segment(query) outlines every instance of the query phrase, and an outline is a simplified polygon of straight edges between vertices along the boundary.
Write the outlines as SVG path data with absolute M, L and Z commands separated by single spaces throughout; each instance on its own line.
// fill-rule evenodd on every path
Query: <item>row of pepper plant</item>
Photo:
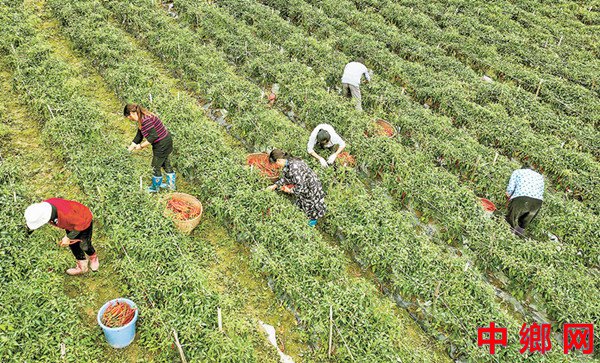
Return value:
M 546 175 L 564 188 L 572 189 L 592 209 L 597 211 L 600 199 L 600 165 L 591 155 L 562 148 L 562 140 L 551 135 L 541 136 L 531 131 L 525 118 L 510 115 L 500 106 L 494 103 L 487 105 L 480 105 L 468 98 L 468 92 L 462 87 L 449 84 L 434 71 L 418 63 L 408 62 L 396 56 L 386 48 L 385 44 L 369 34 L 355 30 L 353 26 L 336 19 L 341 11 L 334 2 L 328 1 L 328 7 L 318 8 L 300 0 L 290 2 L 278 0 L 263 0 L 262 3 L 275 7 L 294 23 L 305 28 L 309 33 L 322 40 L 329 39 L 334 46 L 351 56 L 361 56 L 384 77 L 395 84 L 404 88 L 419 102 L 429 104 L 433 110 L 450 117 L 456 127 L 466 127 L 482 144 L 495 147 L 507 156 L 530 160 L 533 164 L 543 168 Z
M 600 154 L 600 147 L 596 140 L 600 137 L 600 133 L 585 119 L 557 114 L 550 106 L 542 102 L 531 93 L 511 83 L 495 82 L 493 86 L 481 79 L 482 74 L 481 70 L 475 70 L 449 55 L 442 49 L 437 47 L 443 40 L 430 44 L 420 39 L 420 32 L 428 23 L 414 29 L 410 26 L 405 26 L 399 29 L 380 14 L 373 12 L 367 12 L 362 8 L 357 9 L 356 3 L 350 0 L 338 2 L 310 1 L 313 5 L 321 7 L 328 15 L 335 13 L 337 18 L 354 27 L 357 31 L 371 35 L 386 45 L 389 50 L 407 61 L 417 63 L 435 72 L 437 79 L 442 79 L 454 88 L 459 88 L 463 97 L 482 105 L 496 103 L 500 105 L 512 116 L 525 118 L 530 124 L 522 125 L 543 136 L 554 135 L 563 141 L 576 141 L 564 144 L 566 147 L 591 154 L 597 158 Z
M 534 14 L 528 9 L 523 9 L 524 1 L 517 4 L 510 4 L 506 2 L 498 2 L 493 4 L 480 2 L 473 6 L 464 7 L 464 3 L 457 2 L 455 7 L 444 6 L 440 3 L 432 3 L 432 8 L 427 10 L 438 19 L 450 18 L 452 13 L 469 15 L 477 30 L 482 30 L 481 35 L 472 33 L 473 37 L 482 38 L 486 36 L 496 45 L 496 49 L 502 56 L 507 57 L 506 61 L 515 62 L 535 69 L 543 74 L 548 73 L 596 91 L 598 80 L 594 74 L 597 64 L 594 55 L 598 50 L 593 40 L 594 34 L 594 28 L 580 22 L 569 18 L 568 7 L 563 7 L 557 4 L 550 6 L 535 5 Z M 550 19 L 541 14 L 547 10 L 556 11 L 559 16 L 554 16 Z M 501 40 L 497 37 L 498 33 L 504 33 L 510 43 Z M 510 51 L 516 51 L 513 57 Z M 586 8 L 586 12 L 593 13 Z
M 487 258 L 489 253 L 489 245 L 486 244 L 485 247 L 480 245 L 481 258 Z M 543 261 L 543 260 L 547 261 L 556 259 L 556 257 L 551 257 L 547 255 L 543 256 L 540 255 L 540 258 L 533 259 L 538 262 L 531 262 L 535 265 L 539 263 L 539 261 Z M 562 270 L 562 272 L 558 272 L 557 275 L 567 276 L 571 272 L 567 272 L 572 268 L 567 266 L 558 268 L 558 270 Z M 543 249 L 548 253 L 554 254 L 556 251 L 556 247 L 551 244 L 546 244 L 546 248 Z M 581 271 L 584 276 L 588 276 L 582 278 L 587 279 L 590 284 L 594 285 L 594 276 L 586 275 L 585 268 Z M 516 258 L 523 255 L 516 253 L 513 258 L 505 260 L 507 265 Z M 547 288 L 551 290 L 555 290 L 555 283 L 551 283 L 547 282 Z M 582 300 L 586 300 L 588 298 L 583 297 L 588 295 L 589 290 L 584 289 L 585 291 L 582 290 Z M 308 102 L 313 107 L 311 108 L 318 107 L 318 101 L 314 101 Z M 531 256 L 532 250 L 530 247 L 528 247 L 528 252 L 524 254 Z M 543 286 L 543 284 L 537 284 L 536 288 L 540 289 L 540 286 Z M 489 235 L 494 235 L 497 231 L 492 232 L 490 231 Z M 560 308 L 561 310 L 565 309 L 568 304 Z M 556 300 L 552 299 L 553 300 L 549 302 L 555 304 Z M 199 19 L 199 14 L 197 14 L 195 19 Z M 302 87 L 303 92 L 306 94 L 306 91 Z M 473 219 L 472 215 L 467 217 Z M 481 222 L 485 225 L 486 221 Z M 360 152 L 361 147 L 357 150 Z M 497 262 L 494 267 L 498 266 Z M 177 9 L 181 10 L 181 6 Z M 563 260 L 562 256 L 559 260 Z M 249 43 L 244 42 L 245 45 Z M 246 52 L 247 55 L 251 53 Z M 311 95 L 315 93 L 310 92 Z M 397 184 L 396 180 L 393 181 Z M 310 97 L 307 94 L 306 97 Z M 479 234 L 480 232 L 479 228 L 478 230 Z M 523 244 L 519 244 L 520 247 Z M 226 33 L 225 31 L 221 33 Z M 526 280 L 530 282 L 530 280 Z M 568 295 L 564 295 L 565 297 Z M 549 300 L 551 299 L 546 298 Z M 180 16 L 181 19 L 181 13 Z M 212 22 L 215 23 L 217 22 Z M 204 28 L 206 27 L 201 27 Z M 385 179 L 385 174 L 384 177 Z M 541 269 L 541 264 L 540 267 Z M 565 287 L 566 289 L 566 284 Z
M 464 260 L 462 263 L 458 264 L 457 265 L 457 270 L 459 266 L 461 269 L 463 265 L 464 267 Z M 359 184 L 355 184 L 354 187 L 357 188 L 358 188 Z M 493 299 L 493 295 L 489 295 L 491 296 L 489 297 Z M 209 57 L 210 59 L 210 55 L 206 55 Z M 458 290 L 461 291 L 460 287 Z M 430 293 L 428 292 L 427 292 L 428 294 Z M 131 17 L 131 12 L 130 15 Z M 205 53 L 204 51 L 203 54 Z M 255 126 L 250 126 L 253 127 Z M 306 134 L 305 137 L 307 136 Z M 143 9 L 142 7 L 141 9 Z M 275 131 L 274 129 L 273 131 Z M 363 199 L 365 199 L 364 197 Z M 375 237 L 377 237 L 376 235 Z M 464 289 L 464 286 L 463 287 Z
M 56 237 L 47 230 L 28 237 L 23 222 L 23 211 L 32 200 L 24 172 L 26 166 L 21 157 L 11 155 L 11 151 L 3 147 L 0 165 L 0 206 L 4 212 L 0 216 L 0 222 L 3 227 L 0 237 L 0 282 L 2 286 L 0 297 L 0 341 L 2 345 L 0 352 L 0 360 L 7 362 L 33 361 L 43 357 L 49 361 L 59 361 L 61 354 L 60 346 L 64 344 L 67 361 L 82 361 L 87 357 L 101 355 L 102 351 L 96 331 L 82 323 L 80 312 L 83 302 L 69 297 L 64 291 L 64 277 L 60 274 L 51 271 L 62 271 L 66 264 L 70 263 L 57 248 L 49 248 L 49 241 Z M 6 115 L 0 110 L 0 119 L 10 125 Z M 9 134 L 4 136 L 4 146 L 8 144 Z
M 481 294 L 486 298 L 471 304 L 487 306 L 482 308 L 471 306 L 467 309 L 460 307 L 464 302 L 464 296 L 460 297 L 461 302 L 447 301 L 445 297 L 440 297 L 441 310 L 446 310 L 446 317 L 459 307 L 457 314 L 464 317 L 469 311 L 488 311 L 494 299 L 492 291 L 481 282 L 475 272 L 466 282 L 456 283 L 465 280 L 463 269 L 468 260 L 454 257 L 451 265 L 439 261 L 438 256 L 447 254 L 438 247 L 427 242 L 425 238 L 415 238 L 413 227 L 402 221 L 407 219 L 407 214 L 394 211 L 381 190 L 370 195 L 352 173 L 344 176 L 344 184 L 333 184 L 330 174 L 323 175 L 325 182 L 329 187 L 328 205 L 334 218 L 326 219 L 325 229 L 344 236 L 342 243 L 363 266 L 371 268 L 383 283 L 392 287 L 395 292 L 423 302 L 432 298 L 431 294 L 435 289 L 435 276 L 442 274 L 457 277 L 450 286 L 441 285 L 451 297 L 451 291 L 476 291 L 474 299 Z M 128 14 L 122 23 L 150 48 L 154 50 L 174 73 L 191 76 L 181 76 L 185 84 L 196 82 L 203 85 L 198 96 L 211 95 L 216 98 L 225 89 L 224 99 L 242 99 L 255 86 L 227 71 L 229 67 L 224 61 L 216 61 L 221 55 L 207 46 L 197 46 L 198 42 L 190 33 L 178 28 L 172 24 L 169 28 L 167 16 L 158 9 L 141 3 L 122 5 L 107 2 L 115 14 Z M 283 144 L 292 148 L 287 150 L 302 152 L 305 146 L 289 140 L 307 139 L 308 132 L 291 123 L 279 113 L 267 110 L 263 104 L 254 103 L 241 110 L 228 110 L 229 131 L 248 145 Z M 442 322 L 432 313 L 428 313 L 427 319 L 431 320 L 435 327 L 453 332 L 453 337 L 465 336 L 461 321 Z M 178 40 L 178 49 L 186 55 L 185 61 L 179 60 L 177 54 L 169 55 L 174 45 L 171 41 L 163 41 L 160 37 L 166 31 Z M 358 219 L 365 225 L 379 225 L 380 229 L 366 229 L 355 224 Z M 410 256 L 420 256 L 430 262 L 424 264 L 422 260 L 410 263 Z M 466 339 L 471 349 L 475 346 L 474 341 Z M 249 111 L 255 116 L 249 121 L 246 115 Z M 405 271 L 397 270 L 395 266 L 405 266 Z M 183 64 L 193 64 L 194 69 L 186 68 Z M 232 92 L 232 84 L 236 85 L 237 92 Z M 244 137 L 251 132 L 252 137 Z
M 329 306 L 336 313 L 335 323 L 353 355 L 361 357 L 366 361 L 388 361 L 392 359 L 437 359 L 424 343 L 420 345 L 405 339 L 406 322 L 395 314 L 391 302 L 378 296 L 373 285 L 362 278 L 351 278 L 347 275 L 348 261 L 343 252 L 327 243 L 316 231 L 308 226 L 302 213 L 282 197 L 263 191 L 264 183 L 258 174 L 244 167 L 244 154 L 241 148 L 232 147 L 219 126 L 207 119 L 197 100 L 184 93 L 177 93 L 170 87 L 174 82 L 165 78 L 146 56 L 130 42 L 125 34 L 109 23 L 109 15 L 99 2 L 65 2 L 49 1 L 52 11 L 62 24 L 64 32 L 86 56 L 95 59 L 94 63 L 110 87 L 122 100 L 140 100 L 159 113 L 175 136 L 177 148 L 174 158 L 175 167 L 183 177 L 195 186 L 194 191 L 221 223 L 225 224 L 239 241 L 249 246 L 252 252 L 253 267 L 264 274 L 273 290 L 289 309 L 295 312 L 299 323 L 305 332 L 304 338 L 314 349 L 304 357 L 318 360 L 326 356 L 329 327 Z M 350 353 L 340 343 L 333 360 L 348 361 Z
M 570 22 L 564 25 L 560 23 L 560 18 L 565 18 L 565 10 L 560 10 L 561 15 L 549 21 L 540 15 L 540 11 L 548 9 L 557 9 L 559 6 L 537 6 L 537 14 L 532 14 L 516 6 L 510 6 L 506 3 L 478 3 L 476 7 L 471 6 L 459 9 L 458 13 L 472 17 L 471 23 L 477 21 L 471 31 L 478 30 L 471 35 L 481 40 L 488 35 L 496 47 L 496 53 L 512 64 L 517 63 L 536 70 L 543 78 L 549 74 L 559 77 L 567 81 L 582 85 L 593 91 L 597 91 L 598 83 L 598 61 L 593 56 L 598 50 L 593 41 L 593 28 L 577 22 Z M 505 34 L 507 40 L 500 40 L 498 34 Z M 432 7 L 442 10 L 440 4 L 436 4 Z M 447 9 L 443 12 L 456 12 L 456 9 Z
M 513 82 L 533 94 L 537 93 L 540 80 L 544 80 L 538 96 L 557 110 L 565 114 L 577 116 L 593 122 L 592 112 L 598 112 L 598 102 L 594 95 L 598 86 L 597 70 L 598 66 L 597 61 L 593 61 L 593 56 L 598 50 L 594 48 L 593 33 L 573 26 L 556 28 L 559 23 L 555 21 L 544 23 L 539 16 L 530 14 L 505 3 L 486 4 L 483 10 L 467 2 L 457 2 L 450 7 L 446 3 L 434 2 L 426 5 L 413 1 L 382 10 L 382 14 L 394 23 L 399 16 L 409 14 L 418 18 L 420 14 L 433 21 L 447 34 L 437 40 L 440 47 L 445 48 L 450 55 L 456 56 L 482 70 L 494 72 L 499 78 Z M 538 54 L 549 53 L 549 47 L 561 52 L 557 55 L 552 56 L 553 62 L 548 57 L 543 60 L 535 58 L 535 48 Z M 573 71 L 566 79 L 575 78 L 581 85 L 566 81 L 563 74 L 555 75 L 560 67 Z M 537 45 L 520 38 L 530 33 Z M 501 19 L 487 19 L 490 15 Z M 518 60 L 519 56 L 525 64 L 519 64 Z
M 246 48 L 250 49 L 251 47 L 251 42 L 247 39 L 246 39 L 242 42 Z M 297 69 L 298 65 L 294 65 L 293 67 L 290 67 L 290 69 Z M 316 103 L 312 102 L 308 102 L 312 105 L 312 108 L 314 108 Z M 196 19 L 200 19 L 200 14 L 196 14 Z M 219 44 L 219 46 L 225 47 L 224 46 L 225 42 Z M 314 92 L 318 92 L 318 90 L 314 90 L 316 91 L 311 91 L 311 94 L 314 94 Z M 269 73 L 269 71 L 264 71 L 266 72 L 261 72 L 262 74 Z M 275 64 L 281 64 L 281 62 L 272 62 Z M 239 29 L 243 28 L 238 25 L 237 28 Z M 302 89 L 306 89 L 308 87 L 303 86 Z M 314 122 L 318 124 L 318 120 Z M 180 5 L 179 9 L 182 10 Z M 248 6 L 244 6 L 245 9 Z M 233 27 L 232 29 L 232 35 L 233 33 Z M 183 14 L 182 12 L 182 16 L 184 16 Z M 276 57 L 275 55 L 272 57 Z M 298 79 L 296 76 L 296 80 Z M 202 27 L 205 28 L 207 27 Z M 232 54 L 234 53 L 233 51 Z
M 514 10 L 518 10 L 522 13 L 537 20 L 530 23 L 540 27 L 546 27 L 556 31 L 565 29 L 570 32 L 577 35 L 582 35 L 589 39 L 593 39 L 594 27 L 589 25 L 598 25 L 600 22 L 600 17 L 596 8 L 587 4 L 574 1 L 568 1 L 550 6 L 544 6 L 540 7 L 535 1 L 530 0 L 526 0 L 517 4 Z M 589 48 L 594 46 L 593 42 L 590 41 L 586 44 Z M 527 26 L 528 21 L 522 21 L 523 26 Z M 584 34 L 578 34 L 579 31 Z
M 171 328 L 176 330 L 185 346 L 186 355 L 191 359 L 217 360 L 221 357 L 230 357 L 232 361 L 264 361 L 267 357 L 257 358 L 253 346 L 266 344 L 251 321 L 234 322 L 240 331 L 224 335 L 217 330 L 216 307 L 228 305 L 227 298 L 211 288 L 202 276 L 206 274 L 206 267 L 213 259 L 210 249 L 200 241 L 177 234 L 171 222 L 164 218 L 162 206 L 138 188 L 137 178 L 141 170 L 132 166 L 120 139 L 107 132 L 105 122 L 97 102 L 80 94 L 82 84 L 71 66 L 54 56 L 45 39 L 37 36 L 29 13 L 18 2 L 3 2 L 1 14 L 9 14 L 7 26 L 2 29 L 2 53 L 7 54 L 14 77 L 14 87 L 26 97 L 32 113 L 38 115 L 43 138 L 61 157 L 89 198 L 85 201 L 95 213 L 96 225 L 111 242 L 107 248 L 113 249 L 116 256 L 110 260 L 118 265 L 116 269 L 126 285 L 122 288 L 139 306 L 142 318 L 138 324 L 138 344 L 155 359 L 165 361 L 179 356 L 172 346 Z M 22 309 L 31 308 L 29 314 L 19 314 L 20 309 L 6 307 L 6 312 L 15 315 L 2 321 L 3 326 L 15 333 L 3 353 L 15 358 L 54 361 L 60 360 L 61 349 L 57 341 L 62 338 L 69 348 L 66 357 L 71 361 L 80 361 L 101 354 L 98 340 L 102 333 L 95 324 L 92 328 L 74 320 L 79 315 L 77 302 L 52 300 L 63 293 L 54 293 L 64 281 L 47 270 L 33 267 L 40 263 L 61 272 L 68 259 L 63 252 L 48 249 L 48 234 L 39 234 L 27 243 L 23 228 L 15 223 L 22 220 L 22 211 L 28 201 L 19 196 L 15 208 L 7 208 L 14 221 L 5 225 L 13 242 L 7 251 L 11 258 L 21 257 L 6 278 L 11 280 L 7 296 L 20 288 L 26 291 Z M 31 257 L 18 255 L 27 251 L 21 247 L 29 243 L 39 246 Z M 37 331 L 41 332 L 38 339 L 28 341 Z M 27 287 L 23 286 L 23 276 L 29 277 Z M 16 286 L 17 273 L 22 286 Z M 27 340 L 27 349 L 21 346 Z M 56 258 L 59 253 L 65 257 Z
M 248 1 L 225 0 L 218 3 L 221 8 L 253 25 L 246 31 L 232 20 L 217 20 L 228 25 L 230 32 L 213 32 L 211 38 L 219 42 L 218 46 L 228 50 L 229 61 L 244 65 L 245 73 L 261 83 L 277 82 L 277 76 L 273 71 L 278 64 L 283 70 L 278 72 L 302 89 L 311 89 L 311 94 L 324 94 L 318 89 L 325 87 L 323 82 L 315 84 L 314 79 L 336 79 L 347 58 L 326 45 L 315 41 L 281 19 L 261 5 Z M 429 155 L 436 164 L 459 175 L 463 183 L 467 183 L 477 194 L 493 200 L 498 206 L 505 203 L 504 189 L 509 174 L 519 165 L 482 146 L 461 129 L 453 128 L 449 119 L 430 114 L 427 110 L 414 106 L 396 89 L 384 81 L 378 79 L 363 96 L 365 103 L 378 108 L 374 115 L 387 119 L 402 130 L 400 141 Z M 598 237 L 597 227 L 600 223 L 597 216 L 590 212 L 578 202 L 564 198 L 558 193 L 552 193 L 548 187 L 542 218 L 532 225 L 534 234 L 540 239 L 547 239 L 547 230 L 558 235 L 562 242 L 575 246 L 580 259 L 587 265 L 597 265 L 600 254 L 599 246 L 588 241 Z M 206 23 L 217 17 L 224 17 L 217 10 L 209 7 L 194 11 L 186 2 L 178 1 L 176 5 L 182 17 L 192 23 Z M 288 87 L 282 87 L 280 97 L 284 112 L 287 106 L 286 102 L 293 103 L 295 111 L 302 115 L 317 108 L 314 102 L 306 102 L 304 93 L 289 94 Z M 332 121 L 326 109 L 321 112 L 312 112 L 308 118 L 310 125 Z M 242 44 L 248 56 L 243 58 L 237 56 L 241 51 L 238 44 Z M 297 73 L 306 74 L 307 81 L 300 85 Z M 271 60 L 258 62 L 253 59 L 261 59 L 264 53 L 269 53 Z M 323 95 L 333 102 L 339 102 L 338 98 L 332 95 Z M 250 34 L 256 34 L 265 40 L 260 42 Z M 202 25 L 203 32 L 208 33 L 212 29 Z M 310 69 L 294 60 L 303 61 Z M 385 100 L 385 111 L 381 104 Z M 236 42 L 234 38 L 244 40 Z
M 215 60 L 216 56 L 211 53 L 206 46 L 202 47 L 201 51 L 194 51 L 194 46 L 186 46 L 186 44 L 197 44 L 201 40 L 186 37 L 184 32 L 180 31 L 175 27 L 161 27 L 156 25 L 165 23 L 164 14 L 163 18 L 151 16 L 152 8 L 143 8 L 139 6 L 122 7 L 116 6 L 114 10 L 115 14 L 128 14 L 127 19 L 121 19 L 125 25 L 129 27 L 134 34 L 144 41 L 147 46 L 155 50 L 159 56 L 168 63 L 190 63 L 189 60 L 194 60 L 192 63 L 194 67 L 202 70 L 202 72 L 195 72 L 189 68 L 185 68 L 184 64 L 172 70 L 176 73 L 183 75 L 197 75 L 198 78 L 183 76 L 184 82 L 188 83 L 197 82 L 204 86 L 199 88 L 204 90 L 205 81 L 201 78 L 203 73 L 207 79 L 214 79 L 218 78 L 207 73 L 207 68 L 218 68 L 216 64 L 202 63 L 203 58 L 195 54 L 205 54 L 207 59 Z M 176 39 L 181 39 L 181 42 L 176 46 L 171 42 L 162 42 L 159 35 L 166 32 L 173 34 L 177 34 Z M 169 55 L 170 49 L 177 49 L 187 56 L 184 62 L 178 59 L 177 55 Z M 206 84 L 208 94 L 214 94 L 214 90 L 218 90 L 220 87 L 211 87 Z M 144 9 L 138 11 L 144 14 L 136 16 L 136 9 Z M 144 24 L 153 24 L 152 29 L 148 29 Z M 247 93 L 248 87 L 244 85 L 240 87 Z M 230 110 L 227 114 L 231 115 L 234 111 Z M 212 24 L 219 24 L 220 22 L 213 21 Z M 255 127 L 253 124 L 249 127 Z

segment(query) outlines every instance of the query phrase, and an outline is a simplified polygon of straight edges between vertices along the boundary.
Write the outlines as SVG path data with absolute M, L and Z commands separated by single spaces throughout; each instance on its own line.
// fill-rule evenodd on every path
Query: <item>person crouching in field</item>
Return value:
M 535 217 L 538 213 L 543 203 L 544 183 L 543 176 L 532 170 L 529 165 L 524 165 L 522 168 L 514 171 L 511 176 L 506 191 L 506 195 L 509 199 L 508 212 L 506 218 L 507 222 L 511 225 L 514 233 L 522 237 L 527 226 Z
M 88 261 L 86 258 L 86 253 L 89 257 L 90 268 L 95 272 L 99 270 L 99 263 L 97 255 L 92 244 L 93 217 L 90 209 L 78 202 L 57 198 L 52 198 L 39 203 L 32 204 L 26 209 L 24 214 L 27 226 L 31 232 L 35 230 L 47 223 L 55 227 L 66 230 L 66 236 L 61 239 L 60 246 L 63 247 L 69 246 L 77 261 L 77 267 L 66 270 L 66 273 L 73 276 L 83 274 L 88 271 Z
M 138 127 L 137 133 L 131 144 L 128 148 L 129 151 L 140 150 L 152 144 L 153 155 L 152 164 L 153 171 L 152 184 L 146 191 L 153 193 L 158 192 L 160 188 L 168 188 L 174 192 L 176 189 L 175 179 L 176 175 L 170 163 L 169 157 L 173 150 L 173 142 L 172 137 L 158 117 L 139 105 L 133 104 L 127 104 L 124 109 L 124 116 L 137 123 Z M 163 183 L 162 170 L 160 169 L 164 169 L 167 177 L 166 183 Z M 142 142 L 145 137 L 146 141 Z
M 314 171 L 310 169 L 306 163 L 300 159 L 292 157 L 285 152 L 279 149 L 274 149 L 269 156 L 270 163 L 276 163 L 283 169 L 282 178 L 266 189 L 273 191 L 277 189 L 296 196 L 296 204 L 300 209 L 304 211 L 310 220 L 308 225 L 315 227 L 318 218 L 322 218 L 325 214 L 326 208 L 324 201 L 325 195 L 321 183 Z
M 307 152 L 318 160 L 323 168 L 333 164 L 341 152 L 345 149 L 346 145 L 345 141 L 340 137 L 332 126 L 328 124 L 319 124 L 314 128 L 309 137 L 307 148 Z M 327 149 L 333 153 L 326 160 L 315 151 L 315 148 L 323 150 L 323 149 Z

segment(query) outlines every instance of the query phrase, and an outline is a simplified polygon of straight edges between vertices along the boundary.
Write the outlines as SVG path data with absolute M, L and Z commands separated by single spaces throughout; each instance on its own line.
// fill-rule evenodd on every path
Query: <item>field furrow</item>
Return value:
M 386 79 L 403 88 L 417 101 L 428 105 L 437 113 L 450 117 L 455 127 L 466 127 L 479 142 L 490 147 L 494 147 L 507 156 L 529 161 L 540 168 L 559 187 L 576 191 L 576 196 L 586 201 L 589 208 L 597 212 L 600 199 L 600 165 L 592 156 L 562 148 L 562 141 L 556 137 L 548 136 L 543 137 L 530 131 L 527 119 L 509 115 L 503 108 L 495 104 L 481 106 L 469 98 L 464 89 L 456 89 L 444 80 L 436 77 L 435 72 L 427 71 L 418 64 L 404 61 L 390 52 L 382 42 L 368 34 L 356 30 L 336 18 L 333 10 L 328 9 L 328 13 L 303 1 L 265 0 L 261 2 L 279 10 L 282 16 L 288 19 L 322 41 L 328 42 L 351 57 L 361 56 Z
M 282 203 L 283 198 L 262 191 L 258 176 L 243 167 L 241 150 L 227 146 L 219 126 L 206 120 L 201 107 L 186 94 L 174 92 L 172 81 L 162 76 L 160 71 L 115 28 L 105 21 L 107 15 L 96 1 L 58 6 L 51 2 L 52 9 L 61 21 L 65 32 L 86 55 L 94 58 L 105 80 L 120 97 L 141 100 L 151 97 L 150 108 L 158 110 L 180 142 L 175 160 L 176 169 L 196 186 L 194 190 L 207 204 L 221 222 L 226 224 L 237 238 L 251 247 L 255 267 L 269 279 L 271 287 L 290 309 L 294 310 L 305 333 L 304 337 L 314 350 L 309 354 L 319 357 L 326 353 L 328 324 L 329 306 L 340 316 L 336 323 L 353 353 L 372 360 L 386 360 L 392 357 L 415 357 L 421 355 L 437 360 L 424 339 L 421 348 L 400 333 L 411 329 L 403 314 L 397 314 L 388 301 L 379 297 L 371 285 L 361 278 L 349 277 L 346 272 L 347 260 L 336 248 L 329 245 L 307 225 L 305 220 L 292 204 Z M 343 360 L 349 353 L 340 346 L 335 359 Z M 107 49 L 98 49 L 94 44 L 108 45 Z M 118 37 L 119 42 L 108 42 L 107 38 Z M 81 31 L 90 28 L 97 29 L 92 33 Z M 270 218 L 265 218 L 265 211 L 270 211 Z M 134 73 L 135 81 L 129 78 Z
M 338 83 L 339 72 L 348 58 L 294 28 L 267 8 L 251 1 L 224 0 L 219 2 L 219 9 L 209 6 L 200 6 L 188 1 L 178 1 L 174 3 L 182 19 L 198 29 L 202 39 L 209 39 L 226 52 L 228 60 L 268 90 L 271 84 L 276 82 L 281 84 L 276 107 L 299 122 L 307 127 L 329 122 L 345 131 L 351 123 L 369 123 L 367 119 L 348 110 L 347 103 L 335 94 L 325 92 L 326 86 L 324 80 L 334 79 Z M 377 86 L 370 87 L 364 94 L 364 102 L 377 108 L 371 119 L 384 118 L 400 129 L 399 141 L 406 146 L 429 157 L 431 162 L 457 175 L 461 181 L 479 196 L 489 198 L 499 206 L 506 204 L 504 192 L 508 177 L 518 164 L 481 145 L 460 129 L 453 128 L 448 118 L 432 116 L 428 111 L 409 103 L 404 95 L 382 80 L 377 80 Z M 600 255 L 600 245 L 588 242 L 599 238 L 600 219 L 578 202 L 564 199 L 561 195 L 548 188 L 545 198 L 544 217 L 532 226 L 537 240 L 546 240 L 548 231 L 558 236 L 564 243 L 577 247 L 572 256 L 590 266 L 598 266 Z M 432 209 L 433 215 L 447 209 L 436 206 L 437 200 L 418 207 L 422 210 Z M 221 8 L 252 26 L 244 26 L 221 13 Z M 212 21 L 228 28 L 228 32 L 222 32 L 208 26 Z M 384 111 L 377 106 L 381 99 L 387 100 Z M 336 105 L 335 118 L 331 117 L 332 105 Z M 394 184 L 389 191 L 394 192 L 398 187 Z M 457 189 L 453 184 L 444 189 Z M 178 70 L 182 75 L 191 73 Z M 270 59 L 265 59 L 264 54 L 269 54 Z M 366 160 L 373 156 L 366 153 Z M 245 51 L 245 57 L 238 56 Z M 436 193 L 448 193 L 444 190 Z M 352 152 L 361 153 L 360 149 Z

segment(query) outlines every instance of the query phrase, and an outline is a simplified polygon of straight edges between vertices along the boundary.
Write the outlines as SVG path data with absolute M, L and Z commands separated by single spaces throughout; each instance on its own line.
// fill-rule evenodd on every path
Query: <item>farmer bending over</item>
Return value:
M 314 157 L 320 162 L 321 166 L 325 167 L 334 163 L 338 155 L 343 151 L 346 146 L 346 144 L 343 139 L 339 136 L 331 125 L 327 124 L 320 124 L 311 132 L 307 146 L 307 152 Z M 315 146 L 319 149 L 329 149 L 332 153 L 327 160 L 326 160 L 314 151 Z
M 532 170 L 529 165 L 524 165 L 522 168 L 514 171 L 511 176 L 506 191 L 506 195 L 510 200 L 508 207 L 508 212 L 506 219 L 513 229 L 514 233 L 523 237 L 524 229 L 535 217 L 541 208 L 543 200 L 544 184 L 543 176 Z
M 153 173 L 152 184 L 146 191 L 154 193 L 159 192 L 159 188 L 168 188 L 173 191 L 176 190 L 175 179 L 175 173 L 170 163 L 169 156 L 173 150 L 173 142 L 172 137 L 158 117 L 139 105 L 133 104 L 127 104 L 124 109 L 124 116 L 133 121 L 137 122 L 138 128 L 137 133 L 131 144 L 128 148 L 129 151 L 140 150 L 152 144 L 153 155 L 152 162 Z M 166 176 L 166 184 L 163 180 L 161 168 L 165 170 Z M 146 141 L 142 142 L 145 137 Z
M 31 232 L 41 227 L 47 223 L 55 227 L 66 230 L 66 236 L 61 239 L 60 246 L 63 247 L 69 246 L 77 261 L 77 267 L 66 270 L 66 273 L 70 275 L 79 275 L 88 272 L 88 262 L 86 258 L 86 253 L 89 257 L 90 267 L 95 273 L 99 267 L 99 263 L 97 255 L 92 245 L 93 216 L 89 208 L 77 202 L 58 198 L 52 198 L 40 203 L 32 204 L 26 209 L 24 214 L 27 226 Z
M 293 157 L 279 149 L 274 149 L 269 156 L 270 162 L 278 164 L 283 170 L 283 176 L 274 184 L 266 188 L 272 191 L 277 189 L 296 196 L 296 204 L 300 209 L 304 211 L 310 220 L 309 225 L 313 227 L 317 224 L 317 219 L 323 217 L 326 211 L 326 207 L 324 203 L 325 194 L 321 184 L 316 174 L 309 168 L 305 162 L 298 158 Z
M 353 97 L 356 101 L 355 109 L 362 112 L 362 101 L 360 89 L 360 85 L 362 76 L 364 74 L 366 81 L 369 82 L 370 78 L 369 72 L 367 68 L 364 64 L 364 60 L 360 58 L 355 61 L 347 64 L 344 69 L 342 80 L 343 95 L 346 97 Z

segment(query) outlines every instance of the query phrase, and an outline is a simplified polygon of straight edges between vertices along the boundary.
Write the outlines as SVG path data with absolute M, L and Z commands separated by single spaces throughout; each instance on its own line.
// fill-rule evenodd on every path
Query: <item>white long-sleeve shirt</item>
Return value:
M 345 66 L 344 71 L 342 78 L 342 83 L 347 83 L 356 87 L 360 87 L 361 78 L 363 74 L 364 74 L 367 81 L 370 81 L 370 76 L 367 68 L 364 64 L 357 62 L 350 62 Z
M 544 184 L 544 180 L 542 175 L 530 169 L 518 169 L 513 172 L 509 181 L 506 192 L 510 195 L 511 200 L 517 197 L 524 196 L 540 200 L 543 200 Z
M 332 126 L 328 124 L 318 124 L 313 130 L 310 135 L 309 140 L 307 146 L 307 151 L 309 154 L 312 153 L 317 142 L 317 135 L 320 130 L 324 130 L 328 132 L 330 136 L 330 142 L 324 146 L 327 147 L 331 147 L 336 144 L 338 144 L 340 148 L 345 148 L 346 144 L 343 139 L 339 136 Z

